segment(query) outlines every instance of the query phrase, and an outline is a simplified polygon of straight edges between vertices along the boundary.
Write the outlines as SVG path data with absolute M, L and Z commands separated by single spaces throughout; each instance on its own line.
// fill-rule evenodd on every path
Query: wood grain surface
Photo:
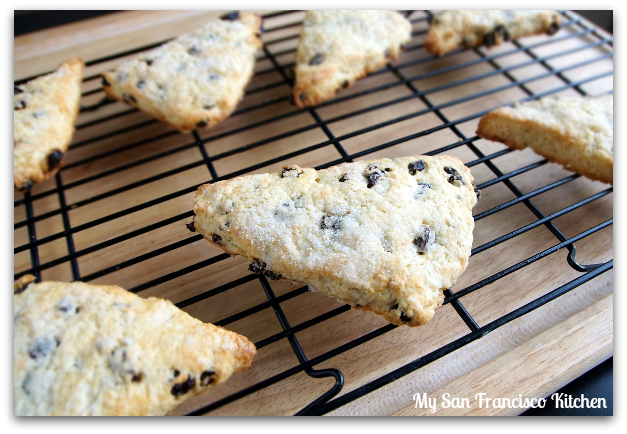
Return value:
M 79 56 L 88 63 L 83 88 L 82 110 L 75 137 L 58 176 L 34 187 L 27 201 L 22 193 L 15 192 L 14 222 L 15 274 L 30 270 L 38 260 L 42 280 L 79 280 L 118 285 L 142 295 L 163 297 L 185 305 L 183 309 L 201 320 L 221 324 L 261 345 L 251 368 L 211 391 L 181 405 L 175 413 L 183 415 L 265 381 L 268 385 L 216 409 L 210 415 L 292 415 L 334 386 L 332 378 L 312 378 L 301 369 L 281 380 L 277 377 L 300 364 L 291 344 L 297 341 L 308 359 L 321 358 L 315 369 L 336 368 L 346 378 L 339 397 L 467 335 L 471 331 L 450 303 L 441 307 L 429 324 L 416 328 L 400 327 L 371 338 L 387 322 L 374 314 L 348 310 L 335 300 L 284 281 L 268 282 L 276 302 L 268 302 L 268 288 L 247 270 L 247 261 L 239 257 L 225 258 L 222 251 L 187 231 L 196 186 L 213 180 L 211 170 L 219 177 L 278 171 L 286 164 L 314 167 L 339 161 L 345 152 L 355 160 L 425 154 L 444 147 L 469 165 L 483 196 L 472 212 L 477 218 L 470 266 L 451 289 L 454 294 L 478 286 L 458 299 L 480 328 L 583 275 L 568 265 L 566 247 L 541 255 L 561 242 L 531 209 L 542 212 L 568 239 L 613 218 L 613 195 L 608 185 L 578 177 L 528 150 L 507 153 L 506 146 L 474 137 L 480 114 L 534 94 L 599 94 L 613 90 L 612 47 L 598 38 L 609 37 L 572 12 L 557 35 L 526 38 L 497 47 L 459 50 L 441 58 L 432 58 L 421 45 L 428 26 L 426 12 L 412 11 L 413 41 L 396 66 L 384 67 L 318 108 L 299 110 L 290 103 L 290 78 L 303 12 L 271 14 L 264 21 L 265 51 L 259 53 L 254 76 L 236 112 L 216 128 L 183 135 L 119 102 L 105 102 L 98 75 L 145 48 L 183 33 L 223 13 L 219 11 L 127 11 L 14 38 L 14 75 L 16 82 L 49 71 L 69 57 Z M 436 396 L 470 397 L 481 391 L 494 398 L 512 396 L 545 397 L 612 355 L 612 274 L 610 270 L 523 316 L 385 386 L 332 410 L 331 415 L 427 415 L 431 412 L 414 408 L 412 396 L 418 392 Z M 575 242 L 580 264 L 606 263 L 613 258 L 613 227 L 609 225 Z M 436 414 L 516 414 L 524 410 L 472 409 L 439 409 Z M 297 331 L 290 342 L 277 318 L 277 309 Z M 33 240 L 41 240 L 34 250 L 20 248 Z M 517 193 L 530 195 L 527 201 L 517 200 Z

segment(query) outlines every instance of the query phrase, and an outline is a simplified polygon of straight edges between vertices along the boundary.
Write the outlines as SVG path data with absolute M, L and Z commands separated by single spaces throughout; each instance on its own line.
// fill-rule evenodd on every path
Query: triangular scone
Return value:
M 311 11 L 306 12 L 296 56 L 295 81 L 293 96 L 295 104 L 299 107 L 311 106 L 332 98 L 337 90 L 351 86 L 356 80 L 376 70 L 390 60 L 396 61 L 401 51 L 411 40 L 411 23 L 396 11 L 372 10 L 341 10 Z
M 511 39 L 545 33 L 551 35 L 559 30 L 561 21 L 557 12 L 549 10 L 451 10 L 442 13 L 434 17 L 424 41 L 425 48 L 428 52 L 440 56 L 459 47 L 472 47 L 481 45 L 494 46 Z
M 46 282 L 35 284 L 32 278 L 23 278 L 15 285 L 14 308 L 14 415 L 164 415 L 186 400 L 226 380 L 233 374 L 249 366 L 256 351 L 254 345 L 244 337 L 211 324 L 205 324 L 175 307 L 171 302 L 153 297 L 145 299 L 115 286 L 95 286 L 79 282 L 69 283 Z
M 72 58 L 62 64 L 55 72 L 39 77 L 19 86 L 14 95 L 14 187 L 19 190 L 29 190 L 34 183 L 38 183 L 55 174 L 61 166 L 61 160 L 71 141 L 75 130 L 74 125 L 80 108 L 81 86 L 84 64 L 79 58 Z
M 417 156 L 341 164 L 324 170 L 286 166 L 281 173 L 251 175 L 201 186 L 196 194 L 194 226 L 205 238 L 231 254 L 246 256 L 251 263 L 249 269 L 273 279 L 283 278 L 307 283 L 323 293 L 337 298 L 359 309 L 373 311 L 395 324 L 417 326 L 428 322 L 443 299 L 443 290 L 451 286 L 466 268 L 471 249 L 474 224 L 471 210 L 477 201 L 477 193 L 472 187 L 473 177 L 460 160 L 451 156 Z
M 501 108 L 487 114 L 481 119 L 477 131 L 477 135 L 490 140 L 502 142 L 514 149 L 529 147 L 550 161 L 563 165 L 565 169 L 577 172 L 591 179 L 613 184 L 613 95 L 606 95 L 595 97 L 549 97 Z
M 183 132 L 198 128 L 211 128 L 225 119 L 231 114 L 242 97 L 253 72 L 256 52 L 262 45 L 259 38 L 261 19 L 258 15 L 250 13 L 233 13 L 208 23 L 157 48 L 123 63 L 114 70 L 103 73 L 103 88 L 108 96 L 127 103 Z

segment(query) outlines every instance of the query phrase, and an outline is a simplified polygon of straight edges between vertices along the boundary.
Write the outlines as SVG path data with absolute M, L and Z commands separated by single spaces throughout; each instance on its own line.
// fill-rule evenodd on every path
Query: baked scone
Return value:
M 323 170 L 286 166 L 281 173 L 251 175 L 201 186 L 196 193 L 194 226 L 206 239 L 231 254 L 249 258 L 251 271 L 264 274 L 271 279 L 287 279 L 306 283 L 321 292 L 363 310 L 373 311 L 395 324 L 417 326 L 428 322 L 443 299 L 443 290 L 451 286 L 466 268 L 471 249 L 474 224 L 471 210 L 478 198 L 469 169 L 455 156 L 417 156 L 346 163 Z
M 558 12 L 549 10 L 451 10 L 442 13 L 434 17 L 424 41 L 425 49 L 432 54 L 440 56 L 459 47 L 472 47 L 482 45 L 491 46 L 498 45 L 513 38 L 517 38 L 545 33 L 551 35 L 559 30 L 561 21 Z
M 250 13 L 231 13 L 204 25 L 163 45 L 123 63 L 114 70 L 103 73 L 103 89 L 108 96 L 124 102 L 183 132 L 198 128 L 211 128 L 225 119 L 231 114 L 242 97 L 253 72 L 257 50 L 262 44 L 259 38 L 261 19 L 258 15 Z
M 29 190 L 32 186 L 55 174 L 62 165 L 62 159 L 74 134 L 74 124 L 79 113 L 81 93 L 81 86 L 84 64 L 79 58 L 72 58 L 62 64 L 52 73 L 38 77 L 16 88 L 14 94 L 14 187 L 19 190 Z
M 477 134 L 485 139 L 502 142 L 514 150 L 529 147 L 552 162 L 562 164 L 565 169 L 577 172 L 591 179 L 613 184 L 613 95 L 593 97 L 549 97 L 523 103 L 517 103 L 510 107 L 502 107 L 482 117 L 478 125 Z
M 14 286 L 14 415 L 165 415 L 186 399 L 203 392 L 249 366 L 256 351 L 254 345 L 244 337 L 211 324 L 205 324 L 177 308 L 169 301 L 152 297 L 145 299 L 115 286 L 95 286 L 79 282 L 69 283 L 47 282 L 36 284 L 31 276 L 25 276 Z
M 332 98 L 339 89 L 350 87 L 356 80 L 376 70 L 391 60 L 396 61 L 401 51 L 411 40 L 411 23 L 396 11 L 372 10 L 327 10 L 313 11 L 306 11 L 296 56 L 295 81 L 293 92 L 294 103 L 299 107 L 311 106 Z

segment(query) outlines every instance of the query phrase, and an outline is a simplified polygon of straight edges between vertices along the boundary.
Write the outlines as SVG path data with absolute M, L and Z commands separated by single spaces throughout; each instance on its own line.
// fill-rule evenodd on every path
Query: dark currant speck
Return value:
M 266 269 L 266 263 L 259 260 L 255 258 L 253 263 L 249 264 L 248 269 L 252 272 L 258 274 L 262 274 L 271 279 L 272 280 L 277 280 L 281 279 L 282 275 L 281 274 L 277 274 L 271 271 Z
M 548 36 L 549 35 L 554 35 L 560 29 L 560 25 L 554 22 L 549 27 L 546 32 Z
M 406 322 L 411 322 L 411 317 L 406 316 L 405 313 L 401 313 L 400 318 L 401 321 Z
M 216 379 L 216 375 L 215 371 L 211 370 L 203 371 L 200 377 L 200 385 L 204 387 L 206 387 L 213 383 Z
M 139 80 L 136 84 L 137 89 L 141 89 L 145 86 L 146 82 L 143 80 Z
M 45 337 L 46 338 L 38 338 L 33 345 L 30 346 L 28 352 L 30 357 L 33 359 L 43 358 L 48 356 L 57 348 L 60 342 L 57 338 L 53 339 Z
M 57 149 L 50 153 L 47 158 L 48 171 L 50 171 L 57 168 L 61 162 L 63 155 L 64 155 L 62 151 Z
M 339 182 L 344 182 L 348 180 L 347 173 L 343 174 L 339 179 Z
M 249 264 L 249 268 L 248 266 L 249 271 L 254 272 L 252 273 L 260 274 L 264 272 L 265 270 L 266 264 L 258 259 L 256 257 L 253 262 L 253 263 Z
M 220 18 L 221 20 L 232 21 L 237 20 L 239 17 L 239 13 L 238 11 L 235 11 L 228 13 L 221 16 Z
M 324 230 L 329 229 L 333 230 L 335 232 L 339 231 L 341 228 L 341 224 L 342 218 L 337 216 L 325 215 L 322 218 L 320 227 Z
M 486 33 L 483 38 L 483 42 L 486 46 L 490 47 L 496 44 L 495 33 L 493 32 L 488 32 L 490 33 Z
M 221 246 L 223 245 L 222 241 L 222 237 L 216 234 L 212 234 L 212 242 L 213 242 L 219 246 Z
M 322 63 L 324 60 L 324 55 L 320 53 L 318 53 L 314 56 L 313 56 L 309 62 L 309 65 L 312 66 L 318 65 Z
M 186 224 L 187 229 L 191 232 L 196 232 L 194 221 L 194 219 L 192 219 L 192 221 L 190 223 Z
M 410 163 L 409 162 L 408 168 L 410 175 L 414 175 L 418 172 L 423 171 L 426 167 L 426 165 L 423 160 L 417 160 L 417 161 Z
M 206 121 L 200 121 L 196 123 L 196 127 L 201 128 L 203 128 L 207 126 L 208 124 L 208 122 Z
M 19 191 L 23 192 L 28 191 L 32 188 L 33 184 L 34 183 L 30 180 L 27 180 L 22 186 L 18 188 L 18 192 Z
M 179 376 L 180 375 L 180 371 L 178 369 L 174 369 L 173 372 L 173 377 L 175 378 Z
M 277 274 L 269 270 L 265 270 L 264 275 L 270 279 L 273 280 L 279 280 L 283 277 L 282 276 L 281 274 Z
M 384 176 L 384 174 L 378 167 L 374 166 L 370 166 L 365 170 L 364 174 L 368 181 L 367 187 L 372 188 L 378 181 L 378 180 Z
M 171 394 L 176 397 L 181 396 L 189 392 L 195 385 L 195 379 L 189 375 L 188 376 L 187 380 L 182 383 L 175 384 L 171 390 Z
M 419 254 L 424 254 L 427 250 L 427 246 L 431 240 L 433 240 L 434 236 L 434 232 L 430 227 L 425 226 L 422 231 L 422 232 L 417 235 L 413 242 L 416 246 Z
M 500 25 L 495 28 L 495 33 L 497 33 L 501 36 L 504 41 L 510 41 L 511 37 L 505 27 L 501 25 Z
M 27 107 L 27 105 L 26 101 L 22 100 L 18 100 L 15 104 L 14 102 L 14 110 L 21 110 Z
M 462 176 L 458 173 L 456 169 L 455 169 L 451 167 L 447 166 L 443 168 L 445 172 L 450 175 L 448 179 L 448 182 L 452 184 L 457 180 L 464 184 L 464 182 Z

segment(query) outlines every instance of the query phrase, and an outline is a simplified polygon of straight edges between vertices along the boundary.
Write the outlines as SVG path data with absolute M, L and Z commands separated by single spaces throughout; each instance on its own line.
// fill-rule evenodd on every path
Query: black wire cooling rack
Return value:
M 185 135 L 168 129 L 150 130 L 162 124 L 103 96 L 98 73 L 84 77 L 83 101 L 93 101 L 80 107 L 83 121 L 77 125 L 77 136 L 66 156 L 67 163 L 54 179 L 15 199 L 15 280 L 26 273 L 50 280 L 69 273 L 72 280 L 116 283 L 115 274 L 168 253 L 179 253 L 202 240 L 201 235 L 185 232 L 155 249 L 134 250 L 133 241 L 145 236 L 160 237 L 160 230 L 174 224 L 181 227 L 192 219 L 191 207 L 173 208 L 169 217 L 116 233 L 118 222 L 144 211 L 161 210 L 163 205 L 194 192 L 202 183 L 219 181 L 280 164 L 290 164 L 300 156 L 333 146 L 336 158 L 326 157 L 320 168 L 390 150 L 421 138 L 435 137 L 443 130 L 453 134 L 456 140 L 425 151 L 417 144 L 411 153 L 433 155 L 445 152 L 469 151 L 474 159 L 466 159 L 466 166 L 485 169 L 492 177 L 478 184 L 486 198 L 497 184 L 512 197 L 474 215 L 476 223 L 519 205 L 531 212 L 535 219 L 472 249 L 472 257 L 542 227 L 553 241 L 515 263 L 483 275 L 473 283 L 454 291 L 446 290 L 444 304 L 452 307 L 468 329 L 459 337 L 388 372 L 377 371 L 377 376 L 342 393 L 346 377 L 338 367 L 316 368 L 353 349 L 367 345 L 398 327 L 388 324 L 331 347 L 309 359 L 296 334 L 327 325 L 327 321 L 351 311 L 344 304 L 292 326 L 285 312 L 285 304 L 298 300 L 308 292 L 305 286 L 278 294 L 265 276 L 245 273 L 175 303 L 182 309 L 220 296 L 221 303 L 229 303 L 228 295 L 243 284 L 258 281 L 266 300 L 211 322 L 226 327 L 267 309 L 273 311 L 281 330 L 256 340 L 255 345 L 260 349 L 286 339 L 298 362 L 293 366 L 255 381 L 230 394 L 188 412 L 192 415 L 206 414 L 302 373 L 314 378 L 331 378 L 335 383 L 299 410 L 296 415 L 316 415 L 328 413 L 414 372 L 559 297 L 613 268 L 613 259 L 597 264 L 582 264 L 577 260 L 575 244 L 612 225 L 612 218 L 568 235 L 558 228 L 559 219 L 610 194 L 614 189 L 605 187 L 556 211 L 546 213 L 532 200 L 581 178 L 574 173 L 525 192 L 512 178 L 540 170 L 548 162 L 541 159 L 504 173 L 496 160 L 512 152 L 504 147 L 487 155 L 477 143 L 480 137 L 463 133 L 463 124 L 477 119 L 495 107 L 473 111 L 475 101 L 513 90 L 521 91 L 517 100 L 527 100 L 570 90 L 586 96 L 586 86 L 613 75 L 612 66 L 573 79 L 570 72 L 583 70 L 613 58 L 613 41 L 574 14 L 563 10 L 563 31 L 552 37 L 539 37 L 528 43 L 516 40 L 490 51 L 483 47 L 457 50 L 440 60 L 426 53 L 422 43 L 431 11 L 404 11 L 414 25 L 413 40 L 398 64 L 389 64 L 361 82 L 386 73 L 388 80 L 338 93 L 336 98 L 313 108 L 297 109 L 290 103 L 289 91 L 265 99 L 268 89 L 291 87 L 293 59 L 302 14 L 290 11 L 266 14 L 263 52 L 258 59 L 258 67 L 242 104 L 223 127 Z M 576 277 L 551 288 L 542 295 L 480 324 L 462 304 L 465 297 L 565 248 L 568 252 L 563 267 L 577 271 Z M 161 296 L 175 298 L 175 281 L 227 260 L 229 255 L 211 250 L 214 255 L 189 265 L 183 264 L 157 272 L 157 276 L 127 289 L 136 293 L 150 294 L 157 288 L 162 288 Z M 246 162 L 246 153 L 261 146 L 278 145 L 286 140 L 306 141 L 275 157 L 221 174 L 215 165 L 231 157 Z M 356 149 L 348 149 L 345 142 L 428 115 L 436 120 L 426 127 L 390 140 L 378 140 Z M 204 168 L 209 173 L 202 182 L 193 182 L 154 198 L 149 193 L 152 184 L 191 170 Z M 362 116 L 391 109 L 409 101 L 419 101 L 424 108 L 394 117 L 353 126 L 346 133 L 336 126 Z M 269 124 L 278 132 L 253 142 L 212 149 L 214 143 Z M 88 69 L 106 70 L 126 57 L 160 45 L 162 41 L 87 62 Z M 326 109 L 372 95 L 375 102 L 351 111 L 333 115 L 320 114 Z M 175 145 L 127 160 L 120 154 L 175 138 Z M 506 78 L 490 88 L 477 86 L 478 92 L 460 92 L 458 97 L 441 99 L 440 94 L 451 89 L 470 88 L 480 81 Z M 101 269 L 97 265 L 109 247 L 126 249 L 127 258 Z M 107 228 L 112 236 L 92 242 L 83 240 L 77 249 L 76 237 L 93 228 Z M 192 151 L 198 151 L 195 158 L 180 166 L 163 169 L 158 163 Z M 73 212 L 89 205 L 103 208 L 94 218 L 76 221 Z M 122 186 L 110 181 L 118 174 L 139 171 L 138 179 Z M 117 204 L 117 199 L 130 192 L 139 192 L 140 201 Z M 324 140 L 310 142 L 301 135 L 313 131 L 322 132 Z M 101 149 L 97 145 L 104 140 L 125 142 L 123 146 Z M 451 119 L 454 107 L 470 107 L 462 117 Z M 89 170 L 104 161 L 116 161 L 101 172 Z M 376 97 L 395 88 L 405 90 L 390 98 Z M 286 24 L 271 26 L 272 18 L 287 17 Z M 294 120 L 303 113 L 309 115 L 310 122 L 300 123 Z M 545 55 L 543 49 L 558 46 L 564 48 Z M 469 52 L 473 54 L 458 61 L 445 61 Z M 106 184 L 91 195 L 90 189 L 101 181 Z M 538 90 L 538 81 L 556 79 Z M 60 223 L 46 225 L 42 235 L 38 229 L 50 220 Z M 66 176 L 74 169 L 83 169 L 78 176 Z M 97 135 L 88 134 L 92 127 L 100 127 Z M 531 67 L 531 76 L 517 73 Z M 410 75 L 415 67 L 421 67 L 419 75 Z M 29 255 L 29 260 L 18 261 L 19 255 Z M 580 53 L 589 53 L 594 48 L 594 55 L 571 56 Z M 501 104 L 514 102 L 507 95 Z M 566 56 L 575 61 L 558 62 Z M 611 85 L 602 92 L 612 93 Z

